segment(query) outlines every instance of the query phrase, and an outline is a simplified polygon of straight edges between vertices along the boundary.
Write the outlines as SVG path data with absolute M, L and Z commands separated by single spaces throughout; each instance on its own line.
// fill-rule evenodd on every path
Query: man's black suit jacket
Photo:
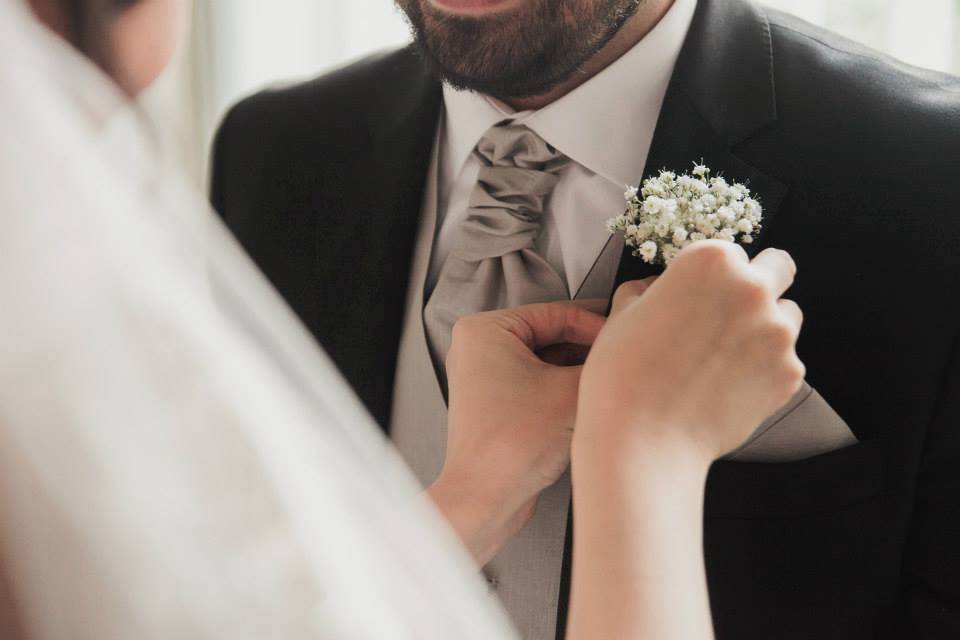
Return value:
M 778 464 L 716 462 L 709 477 L 705 510 L 705 555 L 717 637 L 743 639 L 913 637 L 960 638 L 960 197 L 960 82 L 952 77 L 911 68 L 784 14 L 764 10 L 742 0 L 701 0 L 658 121 L 647 169 L 689 169 L 694 159 L 750 185 L 765 204 L 765 229 L 758 245 L 786 248 L 799 264 L 799 277 L 789 294 L 805 311 L 806 321 L 798 348 L 810 381 L 848 422 L 861 443 L 811 460 Z M 303 85 L 254 95 L 230 111 L 215 142 L 212 201 L 238 238 L 339 366 L 377 420 L 387 428 L 409 268 L 428 164 L 441 106 L 441 89 L 412 50 L 406 49 L 367 59 Z M 624 256 L 618 282 L 648 275 L 638 259 Z M 562 628 L 568 598 L 566 583 L 560 601 Z

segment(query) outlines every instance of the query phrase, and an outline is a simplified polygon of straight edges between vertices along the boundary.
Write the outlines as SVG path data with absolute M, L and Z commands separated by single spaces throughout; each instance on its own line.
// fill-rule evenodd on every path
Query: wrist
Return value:
M 511 493 L 498 489 L 497 484 L 486 479 L 454 471 L 444 470 L 434 483 L 426 491 L 479 566 L 487 564 L 526 523 L 532 515 L 536 502 L 535 498 L 521 502 L 511 499 Z
M 705 478 L 715 457 L 707 448 L 690 436 L 688 430 L 672 427 L 664 421 L 645 416 L 629 416 L 621 414 L 590 414 L 590 417 L 578 418 L 571 449 L 571 463 L 583 471 L 595 468 L 612 472 L 624 471 L 634 473 L 641 471 L 645 474 L 668 475 L 680 474 L 696 479 Z
M 571 464 L 573 492 L 575 503 L 589 506 L 579 508 L 581 522 L 605 517 L 608 527 L 620 526 L 624 521 L 630 522 L 654 517 L 661 524 L 670 521 L 692 523 L 701 517 L 707 477 L 712 460 L 687 443 L 675 440 L 655 441 L 648 439 L 631 439 L 627 445 L 593 441 L 587 443 L 579 442 L 572 451 Z
M 688 627 L 686 616 L 682 625 L 674 625 L 675 611 L 699 612 L 693 622 L 709 630 L 709 609 L 702 558 L 703 504 L 709 459 L 679 439 L 624 438 L 617 442 L 599 435 L 576 441 L 572 456 L 575 531 L 570 626 L 572 637 L 632 637 L 636 635 L 710 637 L 704 633 L 667 632 Z

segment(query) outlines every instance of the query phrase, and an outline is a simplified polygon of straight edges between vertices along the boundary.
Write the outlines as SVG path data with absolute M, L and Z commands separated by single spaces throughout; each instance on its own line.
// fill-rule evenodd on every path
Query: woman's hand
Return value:
M 428 492 L 481 565 L 486 563 L 532 516 L 539 493 L 555 482 L 568 467 L 581 366 L 559 366 L 545 362 L 534 352 L 561 344 L 590 346 L 604 324 L 604 318 L 569 303 L 549 303 L 479 314 L 463 318 L 454 326 L 452 346 L 447 358 L 447 372 L 450 388 L 447 453 L 443 471 Z
M 602 440 L 618 446 L 635 441 L 652 444 L 671 443 L 696 449 L 709 462 L 736 448 L 768 416 L 788 401 L 801 385 L 805 371 L 794 350 L 803 317 L 795 302 L 779 299 L 794 281 L 795 265 L 787 253 L 769 248 L 750 262 L 739 245 L 705 240 L 682 251 L 664 275 L 648 287 L 646 282 L 624 284 L 616 293 L 611 318 L 589 355 L 581 385 L 579 438 L 596 444 Z
M 704 484 L 711 461 L 737 447 L 763 419 L 785 403 L 800 386 L 805 371 L 793 350 L 802 319 L 796 304 L 779 299 L 793 281 L 796 266 L 784 251 L 766 250 L 750 262 L 740 246 L 707 240 L 685 249 L 656 283 L 630 283 L 617 290 L 612 316 L 593 347 L 583 371 L 572 457 L 575 525 L 572 597 L 568 636 L 570 640 L 605 638 L 671 638 L 708 639 L 713 637 L 702 550 Z

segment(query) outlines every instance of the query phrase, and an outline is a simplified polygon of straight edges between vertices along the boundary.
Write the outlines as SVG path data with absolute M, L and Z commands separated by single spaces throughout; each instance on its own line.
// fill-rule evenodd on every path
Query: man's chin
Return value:
M 437 76 L 456 87 L 507 99 L 544 95 L 577 72 L 619 29 L 644 0 L 396 0 L 409 19 L 422 55 Z M 565 19 L 571 15 L 578 15 L 578 20 Z
M 454 16 L 469 17 L 481 17 L 504 13 L 515 10 L 528 0 L 423 0 L 431 9 L 437 12 Z

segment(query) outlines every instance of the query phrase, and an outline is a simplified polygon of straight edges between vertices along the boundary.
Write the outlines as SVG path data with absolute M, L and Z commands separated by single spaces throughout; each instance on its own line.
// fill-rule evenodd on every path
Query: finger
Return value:
M 591 346 L 605 323 L 605 318 L 568 302 L 558 302 L 527 305 L 502 312 L 492 312 L 499 315 L 505 327 L 519 337 L 532 350 L 542 349 L 548 346 L 563 343 Z
M 794 301 L 786 299 L 782 299 L 777 302 L 778 307 L 785 317 L 790 321 L 792 325 L 796 327 L 798 334 L 803 324 L 803 313 L 800 307 Z
M 660 276 L 650 276 L 641 280 L 637 280 L 626 282 L 620 285 L 614 295 L 610 315 L 612 316 L 621 312 L 623 308 L 644 294 L 657 280 Z
M 778 249 L 766 249 L 756 256 L 751 263 L 752 267 L 761 275 L 771 288 L 772 293 L 779 298 L 793 283 L 797 270 L 796 265 L 789 253 Z

